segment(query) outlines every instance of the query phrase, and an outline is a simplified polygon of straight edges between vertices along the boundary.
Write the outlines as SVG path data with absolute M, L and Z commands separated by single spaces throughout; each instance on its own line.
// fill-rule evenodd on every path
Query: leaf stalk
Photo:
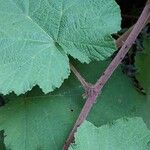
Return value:
M 71 65 L 71 69 L 77 77 L 83 86 L 86 92 L 87 94 L 88 92 L 88 97 L 84 105 L 78 118 L 75 123 L 73 128 L 69 136 L 64 145 L 64 150 L 67 150 L 70 144 L 73 142 L 74 138 L 74 134 L 77 130 L 77 128 L 81 125 L 88 115 L 99 94 L 100 94 L 102 89 L 113 73 L 119 65 L 131 47 L 135 41 L 141 31 L 149 20 L 150 14 L 150 0 L 148 0 L 138 20 L 134 26 L 130 29 L 129 30 L 122 39 L 120 39 L 118 43 L 122 43 L 117 45 L 119 48 L 123 43 L 123 45 L 116 56 L 111 62 L 105 71 L 100 77 L 97 82 L 93 85 L 88 84 L 75 68 Z M 125 40 L 126 38 L 125 42 L 122 42 L 124 38 Z

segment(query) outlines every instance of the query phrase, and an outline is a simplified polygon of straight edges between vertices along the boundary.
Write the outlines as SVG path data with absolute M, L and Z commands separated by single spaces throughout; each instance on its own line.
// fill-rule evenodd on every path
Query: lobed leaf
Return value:
M 98 128 L 91 123 L 87 121 L 84 122 L 78 129 L 75 135 L 75 143 L 74 143 L 70 146 L 69 150 L 92 150 L 90 149 L 99 150 L 127 150 L 125 149 L 132 150 L 149 150 L 150 148 L 149 141 L 150 143 L 150 130 L 148 130 L 145 124 L 141 118 L 122 118 L 114 122 L 114 124 L 110 125 L 109 124 L 105 125 L 102 126 Z
M 13 91 L 18 95 L 31 89 L 34 85 L 39 85 L 44 92 L 45 93 L 52 91 L 57 87 L 60 87 L 64 79 L 68 78 L 70 72 L 68 54 L 82 62 L 89 62 L 92 60 L 103 60 L 111 55 L 116 50 L 114 42 L 111 36 L 112 33 L 117 32 L 120 28 L 120 11 L 118 6 L 114 0 L 42 0 L 0 0 L 0 73 L 0 93 L 7 94 Z
M 46 95 L 41 92 L 36 86 L 32 91 L 18 97 L 12 94 L 4 98 L 9 102 L 0 108 L 0 130 L 4 130 L 4 141 L 7 149 L 18 150 L 33 150 L 42 149 L 47 150 L 51 149 L 54 150 L 58 150 L 62 149 L 64 143 L 70 131 L 82 108 L 85 101 L 82 98 L 83 90 L 80 84 L 76 79 L 72 73 L 70 77 L 67 81 L 65 81 L 61 88 L 53 92 Z M 148 100 L 146 96 L 140 94 L 136 91 L 128 78 L 122 73 L 120 68 L 118 68 L 111 78 L 108 83 L 104 88 L 101 95 L 97 98 L 97 102 L 93 107 L 87 119 L 87 120 L 91 122 L 96 126 L 100 126 L 108 123 L 111 125 L 113 120 L 127 116 L 131 117 L 138 116 L 142 117 L 150 129 L 150 99 Z M 74 64 L 84 75 L 88 81 L 92 83 L 96 80 L 106 67 L 109 62 L 102 61 L 104 62 L 94 62 L 89 64 L 89 65 Z

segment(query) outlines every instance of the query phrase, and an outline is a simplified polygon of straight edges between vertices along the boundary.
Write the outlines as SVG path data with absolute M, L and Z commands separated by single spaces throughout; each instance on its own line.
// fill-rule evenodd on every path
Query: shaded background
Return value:
M 122 13 L 122 28 L 127 28 L 134 24 L 137 20 L 142 11 L 147 0 L 116 0 L 119 5 L 120 5 Z

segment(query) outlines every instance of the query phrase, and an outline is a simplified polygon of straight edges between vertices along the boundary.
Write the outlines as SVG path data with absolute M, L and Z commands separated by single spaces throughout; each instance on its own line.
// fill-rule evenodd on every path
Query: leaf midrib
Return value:
M 12 0 L 12 1 L 19 10 L 21 10 L 23 16 L 34 23 L 38 28 L 44 32 L 44 34 L 46 34 L 50 39 L 50 40 L 54 41 L 54 39 L 41 27 L 37 22 L 33 21 L 33 20 L 29 15 L 28 13 L 27 15 L 23 13 L 23 12 L 17 4 Z M 29 7 L 30 7 L 30 6 L 29 5 Z M 28 10 L 29 10 L 29 9 L 28 8 Z
M 60 31 L 61 26 L 62 22 L 62 20 L 64 13 L 65 12 L 72 7 L 78 3 L 75 3 L 74 5 L 74 3 L 69 6 L 68 8 L 64 9 L 64 0 L 62 0 L 61 5 L 62 3 L 61 8 L 62 9 L 58 10 L 55 8 L 54 9 L 58 11 L 60 11 L 60 15 L 58 29 L 56 39 L 53 38 L 53 36 L 49 35 L 39 24 L 30 17 L 28 13 L 26 14 L 23 13 L 22 9 L 20 9 L 20 7 L 12 0 L 11 0 L 15 5 L 22 13 L 21 15 L 22 15 L 27 18 L 27 19 L 31 21 L 39 28 L 40 28 L 40 31 L 41 29 L 44 33 L 45 34 L 54 42 L 55 42 L 59 43 Z M 48 2 L 49 8 L 50 6 L 50 5 L 48 1 L 46 0 Z M 30 7 L 30 5 L 27 6 Z M 29 8 L 28 9 L 29 11 Z

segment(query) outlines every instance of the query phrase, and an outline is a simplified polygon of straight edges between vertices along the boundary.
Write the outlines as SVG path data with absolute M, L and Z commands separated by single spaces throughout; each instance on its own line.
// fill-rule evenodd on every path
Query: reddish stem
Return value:
M 89 82 L 88 84 L 85 80 L 74 66 L 70 63 L 70 68 L 71 70 L 75 75 L 80 82 L 84 89 L 87 90 L 89 87 Z M 131 27 L 122 35 L 116 40 L 116 44 L 117 48 L 119 48 L 124 44 L 124 40 L 125 42 L 128 37 L 134 26 L 134 25 Z M 150 24 L 150 16 L 149 18 L 146 22 L 145 24 L 146 26 L 149 22 Z
M 122 47 L 116 56 L 112 61 L 100 78 L 96 83 L 93 87 L 93 85 L 88 88 L 88 91 L 85 91 L 88 93 L 88 97 L 82 110 L 71 132 L 64 146 L 64 150 L 67 150 L 71 142 L 73 142 L 74 137 L 74 133 L 75 133 L 77 129 L 82 123 L 86 118 L 96 100 L 97 97 L 101 91 L 103 87 L 111 76 L 115 70 L 121 62 L 124 57 L 135 41 L 137 37 L 143 28 L 150 15 L 150 0 L 148 0 L 144 9 L 137 22 L 133 28 L 133 29 L 124 43 Z M 81 75 L 80 77 L 82 78 Z
M 114 58 L 110 64 L 107 68 L 106 70 L 100 78 L 95 85 L 95 87 L 99 90 L 101 90 L 105 84 L 111 76 L 115 70 L 121 62 L 133 44 L 141 31 L 145 25 L 145 24 L 148 19 L 150 15 L 150 0 L 148 0 L 148 1 L 144 9 L 137 22 L 133 28 L 133 29 L 124 43 L 122 47 L 119 51 L 115 58 Z
M 75 75 L 80 82 L 84 89 L 87 90 L 89 86 L 89 85 L 85 80 L 76 69 L 70 62 L 70 68 L 71 70 Z
M 131 31 L 133 30 L 134 26 L 135 25 L 132 26 L 122 35 L 116 40 L 116 44 L 117 48 L 120 48 L 124 43 L 128 37 Z M 149 19 L 146 21 L 145 26 L 149 23 L 150 23 L 150 16 Z
M 64 150 L 68 150 L 68 148 L 71 142 L 72 143 L 74 139 L 74 134 L 79 126 L 80 126 L 87 116 L 90 111 L 90 110 L 92 107 L 91 103 L 93 103 L 93 101 L 98 97 L 96 96 L 92 96 L 88 98 L 83 108 L 82 109 L 80 114 L 77 120 L 76 121 L 76 122 L 70 134 L 69 135 L 69 136 L 64 146 Z

